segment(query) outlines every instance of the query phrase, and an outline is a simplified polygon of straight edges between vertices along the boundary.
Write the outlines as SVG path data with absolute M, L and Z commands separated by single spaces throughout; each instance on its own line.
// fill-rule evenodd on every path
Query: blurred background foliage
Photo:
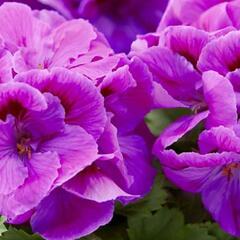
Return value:
M 119 202 L 116 206 L 115 215 L 112 221 L 108 224 L 89 236 L 80 239 L 84 240 L 236 240 L 240 238 L 235 238 L 223 232 L 217 224 L 213 222 L 210 216 L 204 208 L 198 195 L 193 195 L 179 190 L 164 178 L 157 160 L 153 162 L 158 171 L 158 175 L 155 180 L 155 183 L 150 193 L 142 199 L 123 207 Z M 181 116 L 189 114 L 190 112 L 180 109 L 173 110 L 156 110 L 151 112 L 146 118 L 146 122 L 154 135 L 158 136 L 167 125 Z M 0 217 L 0 240 L 41 240 L 41 237 L 32 234 L 29 226 L 19 226 L 18 228 L 12 226 L 4 225 L 4 219 Z M 172 146 L 177 151 L 188 151 L 196 148 L 196 140 L 198 135 L 202 128 L 201 124 L 183 138 L 177 143 Z

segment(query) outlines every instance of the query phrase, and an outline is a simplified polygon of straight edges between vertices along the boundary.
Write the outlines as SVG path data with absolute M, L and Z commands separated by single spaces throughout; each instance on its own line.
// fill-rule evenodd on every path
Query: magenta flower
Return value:
M 150 71 L 153 75 L 154 85 L 154 104 L 156 108 L 175 108 L 177 107 L 190 109 L 193 113 L 189 116 L 183 117 L 168 126 L 161 135 L 158 141 L 163 149 L 176 141 L 187 132 L 196 126 L 200 121 L 205 120 L 205 124 L 206 128 L 222 125 L 228 127 L 230 127 L 237 123 L 236 99 L 233 87 L 229 80 L 220 75 L 222 72 L 216 69 L 204 67 L 217 61 L 210 59 L 204 60 L 204 56 L 212 56 L 206 52 L 209 46 L 215 46 L 215 41 L 225 38 L 233 33 L 218 32 L 218 34 L 210 33 L 188 26 L 167 27 L 162 33 L 148 35 L 138 39 L 134 44 L 131 55 L 136 55 L 147 64 Z M 222 111 L 228 113 L 223 116 Z M 208 72 L 204 72 L 207 70 L 215 70 Z M 218 36 L 222 34 L 227 34 L 224 36 Z
M 83 236 L 88 234 L 110 221 L 112 217 L 114 200 L 118 199 L 127 202 L 144 194 L 148 191 L 153 181 L 154 173 L 146 159 L 148 159 L 148 151 L 142 137 L 136 134 L 122 133 L 110 122 L 111 116 L 107 117 L 103 104 L 103 98 L 93 84 L 85 78 L 63 69 L 54 69 L 51 73 L 35 70 L 17 75 L 14 82 L 0 84 L 1 100 L 2 144 L 0 200 L 1 204 L 0 213 L 7 217 L 9 222 L 17 224 L 30 220 L 34 232 L 38 232 L 47 239 L 54 239 L 58 238 L 71 239 Z M 137 159 L 137 172 L 135 163 Z
M 151 0 L 147 2 L 142 0 L 122 0 L 120 1 L 116 0 L 108 1 L 86 0 L 46 0 L 39 0 L 39 2 L 46 4 L 57 10 L 69 19 L 82 17 L 87 19 L 103 33 L 109 41 L 111 45 L 116 52 L 128 52 L 130 48 L 130 44 L 135 38 L 137 34 L 143 34 L 148 32 L 155 31 L 167 4 L 168 0 L 163 0 L 159 1 L 155 0 Z
M 209 0 L 211 1 L 203 0 L 184 0 L 180 1 L 176 0 L 171 0 L 159 24 L 158 31 L 163 30 L 166 26 L 177 25 L 190 25 L 208 31 L 214 31 L 225 28 L 230 26 L 239 29 L 240 25 L 238 16 L 240 10 L 239 6 L 240 0 Z
M 53 234 L 61 234 L 57 229 L 62 226 L 60 222 L 51 229 L 52 233 L 46 228 L 43 230 L 44 225 L 39 223 L 42 214 L 38 215 L 42 210 L 42 200 L 45 198 L 50 204 L 53 199 L 56 192 L 60 193 L 69 197 L 69 201 L 76 201 L 79 205 L 83 201 L 86 209 L 89 203 L 92 209 L 94 207 L 104 212 L 96 217 L 97 225 L 91 227 L 96 228 L 98 224 L 103 224 L 110 219 L 110 214 L 112 210 L 112 203 L 95 204 L 84 199 L 64 192 L 63 187 L 59 188 L 62 184 L 93 163 L 98 157 L 97 143 L 94 138 L 98 136 L 99 132 L 94 130 L 100 126 L 104 127 L 106 117 L 104 114 L 102 98 L 96 89 L 88 82 L 83 82 L 78 84 L 78 89 L 82 88 L 84 90 L 78 92 L 79 95 L 83 94 L 86 101 L 92 101 L 91 105 L 82 102 L 81 111 L 75 119 L 79 124 L 74 125 L 64 123 L 67 122 L 66 117 L 77 111 L 76 104 L 64 109 L 59 98 L 52 95 L 49 89 L 48 93 L 42 95 L 38 90 L 24 83 L 6 83 L 1 85 L 1 129 L 2 135 L 1 180 L 1 188 L 0 192 L 1 200 L 1 214 L 7 217 L 10 222 L 15 223 L 23 222 L 27 220 L 31 217 L 31 222 L 34 230 L 49 238 L 57 237 Z M 56 71 L 55 76 L 48 82 L 61 81 L 66 81 L 68 74 L 64 71 L 65 79 L 61 72 Z M 66 214 L 64 207 L 63 210 L 55 213 L 49 208 L 45 214 Z M 69 222 L 69 226 L 65 228 L 66 232 L 66 239 L 68 233 L 73 231 L 73 223 Z M 84 225 L 83 228 L 72 234 L 81 235 L 86 231 Z M 92 129 L 83 128 L 88 122 L 92 122 Z M 55 221 L 59 216 L 55 215 Z M 69 112 L 65 115 L 67 108 Z M 64 202 L 58 204 L 63 206 Z M 53 208 L 56 203 L 52 203 Z M 56 91 L 59 87 L 56 85 Z M 92 107 L 96 110 L 92 111 Z M 79 211 L 79 215 L 83 214 Z
M 155 107 L 168 108 L 182 107 L 192 109 L 192 114 L 185 116 L 170 124 L 160 135 L 153 148 L 154 153 L 162 164 L 165 175 L 174 183 L 185 191 L 200 193 L 204 204 L 214 218 L 226 232 L 239 237 L 240 231 L 239 218 L 240 214 L 237 200 L 239 196 L 239 126 L 238 122 L 239 104 L 239 48 L 239 33 L 237 23 L 231 18 L 232 23 L 223 22 L 221 18 L 216 18 L 216 14 L 224 5 L 222 17 L 226 16 L 233 17 L 238 8 L 231 8 L 239 1 L 233 1 L 229 3 L 222 3 L 216 6 L 216 1 L 208 1 L 210 10 L 204 10 L 198 15 L 192 15 L 197 19 L 187 22 L 187 18 L 191 19 L 191 14 L 182 15 L 181 24 L 191 25 L 193 26 L 175 26 L 167 27 L 159 32 L 139 37 L 132 46 L 131 56 L 139 56 L 147 65 L 153 75 L 154 85 L 154 95 Z M 205 130 L 199 135 L 197 152 L 186 152 L 178 154 L 172 150 L 167 150 L 183 136 L 197 125 L 203 119 Z M 194 5 L 201 8 L 205 2 L 192 1 Z M 202 23 L 210 16 L 215 18 L 215 22 L 208 19 L 209 26 Z M 180 5 L 186 6 L 187 1 L 181 1 Z M 169 25 L 180 23 L 169 22 Z M 194 12 L 197 8 L 191 8 Z M 175 14 L 184 13 L 179 11 Z M 210 8 L 212 2 L 214 7 Z M 171 5 L 172 1 L 169 5 L 168 11 Z
M 113 51 L 109 46 L 103 35 L 96 31 L 90 23 L 81 19 L 69 21 L 67 21 L 55 12 L 43 10 L 41 11 L 33 11 L 26 5 L 14 3 L 4 3 L 0 9 L 0 19 L 5 26 L 0 27 L 0 34 L 3 41 L 3 47 L 9 51 L 14 56 L 13 61 L 13 66 L 14 72 L 18 73 L 34 69 L 50 69 L 54 67 L 63 67 L 80 73 L 86 75 L 87 73 L 92 74 L 96 77 L 101 77 L 118 64 L 119 56 L 112 56 Z M 14 14 L 14 22 L 10 20 Z
M 75 239 L 86 235 L 112 220 L 115 200 L 125 204 L 144 195 L 150 190 L 156 172 L 151 166 L 151 157 L 145 139 L 147 133 L 143 121 L 144 116 L 152 107 L 152 76 L 145 64 L 137 57 L 130 60 L 124 55 L 114 55 L 106 40 L 88 22 L 81 20 L 66 21 L 55 12 L 43 11 L 33 11 L 25 5 L 14 3 L 4 3 L 0 8 L 0 37 L 0 124 L 1 138 L 0 151 L 2 155 L 0 162 L 0 214 L 6 217 L 8 222 L 12 224 L 30 223 L 34 232 L 38 233 L 46 239 Z
M 171 181 L 184 190 L 194 193 L 200 193 L 205 206 L 210 212 L 212 216 L 226 232 L 238 237 L 240 236 L 240 223 L 239 225 L 240 211 L 238 201 L 240 192 L 239 183 L 240 163 L 239 146 L 239 125 L 236 125 L 234 129 L 226 128 L 222 126 L 212 128 L 201 133 L 199 137 L 199 149 L 200 153 L 190 153 L 192 152 L 177 154 L 173 150 L 168 150 L 155 152 L 158 156 L 162 164 L 165 174 Z

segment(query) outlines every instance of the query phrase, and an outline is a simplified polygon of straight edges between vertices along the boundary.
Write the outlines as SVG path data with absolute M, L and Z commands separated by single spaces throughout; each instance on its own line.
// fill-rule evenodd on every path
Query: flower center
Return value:
M 229 181 L 231 177 L 233 177 L 234 170 L 239 169 L 240 167 L 240 163 L 236 162 L 232 163 L 231 163 L 224 167 L 222 172 L 225 177 L 226 175 Z
M 29 143 L 30 142 L 30 138 L 21 138 L 19 142 L 17 144 L 17 149 L 19 156 L 27 156 L 28 159 L 31 159 L 32 153 L 32 148 Z

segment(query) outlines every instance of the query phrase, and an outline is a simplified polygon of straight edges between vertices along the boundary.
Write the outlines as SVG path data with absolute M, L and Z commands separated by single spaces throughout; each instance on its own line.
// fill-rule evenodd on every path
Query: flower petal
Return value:
M 143 138 L 137 135 L 123 135 L 119 137 L 119 141 L 121 150 L 128 173 L 129 176 L 133 178 L 133 182 L 130 186 L 126 191 L 129 193 L 137 195 L 144 195 L 150 191 L 155 175 L 155 171 L 151 164 L 151 156 L 149 152 L 146 144 Z
M 39 111 L 44 110 L 47 108 L 47 104 L 45 99 L 43 95 L 36 89 L 26 84 L 22 83 L 9 82 L 9 83 L 0 84 L 0 114 L 1 118 L 5 118 L 7 114 L 12 114 L 16 115 L 20 113 L 21 109 L 21 107 L 30 110 Z
M 53 31 L 54 53 L 52 60 L 52 67 L 65 67 L 69 64 L 71 59 L 76 59 L 79 55 L 87 53 L 89 49 L 92 40 L 96 39 L 97 35 L 92 25 L 88 22 L 82 19 L 67 21 L 61 25 Z
M 222 3 L 214 6 L 205 11 L 194 24 L 197 28 L 200 28 L 210 32 L 225 28 L 225 27 L 232 26 L 233 24 L 231 17 L 228 13 L 228 1 L 222 1 Z
M 153 151 L 154 151 L 154 153 L 160 150 L 162 150 L 166 148 L 174 143 L 179 139 L 184 136 L 187 132 L 191 130 L 199 123 L 203 120 L 206 119 L 209 113 L 210 112 L 206 111 L 192 116 L 185 116 L 180 118 L 176 121 L 172 123 L 167 127 L 165 129 L 161 134 L 155 143 Z
M 209 153 L 215 151 L 220 151 L 235 152 L 240 153 L 240 141 L 239 137 L 237 137 L 235 133 L 232 129 L 221 126 L 217 127 L 216 127 L 209 129 L 211 130 L 206 130 L 201 133 L 199 137 L 198 143 L 200 152 L 203 154 Z
M 160 46 L 165 46 L 171 49 L 172 51 L 177 53 L 184 57 L 195 66 L 197 62 L 203 47 L 206 45 L 209 40 L 209 36 L 207 32 L 188 26 L 175 26 L 173 27 L 168 27 L 163 33 L 161 38 L 160 39 Z
M 122 132 L 128 132 L 135 128 L 142 120 L 147 113 L 151 110 L 152 104 L 152 79 L 151 75 L 148 70 L 146 65 L 138 58 L 134 58 L 129 66 L 129 70 L 131 74 L 128 78 L 132 76 L 135 81 L 136 87 L 130 86 L 124 92 L 118 91 L 120 93 L 111 95 L 105 99 L 105 103 L 106 109 L 114 114 L 112 121 L 115 126 Z M 116 79 L 112 79 L 118 82 L 121 80 Z
M 214 153 L 203 155 L 195 153 L 186 153 L 178 155 L 171 151 L 166 151 L 160 156 L 160 160 L 164 165 L 164 172 L 169 179 L 178 186 L 182 188 L 183 190 L 193 192 L 200 192 L 205 206 L 210 212 L 215 220 L 220 224 L 223 229 L 233 235 L 239 236 L 239 215 L 240 211 L 237 199 L 239 198 L 239 168 L 232 167 L 230 163 L 239 163 L 240 158 L 239 154 L 225 152 L 220 154 Z
M 58 169 L 61 167 L 59 158 L 57 154 L 53 152 L 48 152 L 44 153 L 33 153 L 27 165 L 28 167 L 28 176 L 25 181 L 16 191 L 5 198 L 4 205 L 4 215 L 11 219 L 23 214 L 36 207 L 40 203 L 42 199 L 48 195 L 53 186 L 54 182 L 58 175 Z
M 36 210 L 36 212 L 31 219 L 31 223 L 33 231 L 38 233 L 45 238 L 50 239 L 63 239 L 68 240 L 77 239 L 84 236 L 89 234 L 94 231 L 101 226 L 107 224 L 111 219 L 113 214 L 113 210 L 114 206 L 112 202 L 97 203 L 93 201 L 86 200 L 59 188 L 55 190 L 47 197 L 43 200 Z
M 30 47 L 37 46 L 41 41 L 43 36 L 45 36 L 48 29 L 46 24 L 34 18 L 31 10 L 29 6 L 24 4 L 18 3 L 10 3 L 8 2 L 1 5 L 0 12 L 0 22 L 2 23 L 0 27 L 0 35 L 4 41 L 8 49 L 13 53 L 19 48 L 26 47 Z
M 211 41 L 204 47 L 200 56 L 198 64 L 198 67 L 202 72 L 210 70 L 213 70 L 225 76 L 228 72 L 233 71 L 240 67 L 239 63 L 240 59 L 240 46 L 240 32 L 236 31 L 233 31 L 221 37 Z
M 196 90 L 196 85 L 201 79 L 199 73 L 193 68 L 192 64 L 188 62 L 185 58 L 179 55 L 174 53 L 170 50 L 166 48 L 160 47 L 152 47 L 142 53 L 139 57 L 147 64 L 150 70 L 153 75 L 153 80 L 159 83 L 166 89 L 169 94 L 177 100 L 188 101 L 199 100 L 198 94 Z
M 63 187 L 65 190 L 85 199 L 92 200 L 98 202 L 103 202 L 117 199 L 119 197 L 128 197 L 132 196 L 122 190 L 111 178 L 110 178 L 105 175 L 101 170 L 101 169 L 93 165 L 87 168 L 80 173 L 76 176 L 64 184 Z
M 206 125 L 208 128 L 217 126 L 222 125 L 226 127 L 231 127 L 237 124 L 237 106 L 236 97 L 234 92 L 233 87 L 228 79 L 224 77 L 213 71 L 210 71 L 203 73 L 203 86 L 205 102 L 207 103 L 209 111 L 209 115 L 207 119 Z
M 221 170 L 210 178 L 207 185 L 204 188 L 202 192 L 202 199 L 205 206 L 210 212 L 214 219 L 216 221 L 220 224 L 221 228 L 232 235 L 236 236 L 240 236 L 240 228 L 239 224 L 240 218 L 239 219 L 240 214 L 240 210 L 239 205 L 237 199 L 239 199 L 240 194 L 239 189 L 239 172 L 235 175 L 229 178 L 223 174 Z M 236 170 L 239 171 L 239 169 Z
M 4 50 L 0 50 L 0 83 L 7 82 L 11 81 L 13 77 L 12 74 L 13 62 L 13 58 L 9 51 Z
M 14 191 L 23 184 L 28 175 L 28 171 L 22 160 L 17 156 L 16 149 L 16 142 L 17 142 L 15 134 L 15 122 L 13 116 L 7 116 L 6 122 L 0 121 L 0 177 L 1 181 L 0 182 L 0 195 L 6 195 Z
M 79 125 L 85 129 L 92 135 L 97 139 L 99 138 L 104 129 L 107 118 L 104 107 L 104 100 L 102 96 L 96 87 L 86 78 L 81 75 L 77 74 L 65 69 L 59 68 L 54 68 L 50 74 L 46 71 L 39 71 L 33 70 L 26 73 L 18 74 L 15 81 L 25 82 L 29 84 L 43 92 L 48 92 L 58 97 L 61 101 L 61 103 L 65 109 L 66 115 L 66 123 L 75 125 Z
M 92 136 L 88 134 L 85 130 L 78 126 L 65 125 L 65 131 L 59 134 L 53 138 L 42 143 L 39 147 L 39 151 L 54 151 L 58 153 L 60 160 L 61 164 L 61 168 L 59 171 L 59 176 L 55 183 L 56 187 L 60 185 L 74 176 L 84 169 L 86 167 L 90 165 L 98 158 L 97 151 L 97 145 L 95 141 Z
M 60 100 L 56 97 L 55 97 L 48 93 L 44 94 L 47 103 L 49 107 L 45 110 L 41 111 L 28 111 L 20 117 L 19 121 L 21 122 L 21 127 L 22 131 L 31 133 L 31 137 L 34 142 L 34 140 L 36 141 L 41 140 L 42 137 L 48 137 L 61 131 L 64 127 L 65 123 L 64 124 L 65 113 L 63 108 L 61 105 Z

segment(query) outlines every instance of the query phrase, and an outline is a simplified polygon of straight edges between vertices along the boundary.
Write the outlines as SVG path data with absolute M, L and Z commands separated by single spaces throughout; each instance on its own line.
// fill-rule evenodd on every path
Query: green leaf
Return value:
M 166 203 L 167 197 L 168 195 L 166 191 L 163 187 L 164 185 L 164 180 L 163 176 L 159 175 L 155 178 L 155 183 L 150 193 L 146 196 L 140 200 L 139 200 L 134 203 L 126 205 L 128 206 L 122 207 L 117 206 L 117 213 L 122 215 L 125 216 L 147 216 L 151 215 L 151 212 L 159 209 L 163 206 L 162 205 Z
M 94 234 L 92 234 L 86 237 L 81 238 L 81 240 L 102 240 L 102 239 Z
M 11 227 L 7 230 L 9 231 L 4 232 L 0 238 L 0 240 L 41 240 L 43 239 L 39 236 L 35 234 L 33 235 L 31 235 L 27 233 L 22 230 L 19 230 L 12 227 Z
M 233 237 L 228 234 L 224 232 L 223 231 L 219 226 L 218 224 L 210 222 L 206 222 L 201 224 L 202 228 L 206 228 L 209 234 L 215 237 L 216 237 L 217 240 L 236 240 L 240 238 L 237 238 Z
M 178 240 L 179 233 L 182 227 L 184 222 L 183 215 L 178 210 L 174 209 L 161 208 L 158 212 L 150 216 L 139 218 L 141 217 L 130 217 L 128 220 L 129 227 L 128 232 L 130 240 L 144 240 L 148 239 L 155 240 L 159 240 L 160 238 L 166 240 Z
M 184 217 L 182 213 L 177 209 L 170 209 L 163 207 L 155 213 L 150 216 L 140 217 L 129 217 L 128 220 L 129 227 L 128 229 L 129 239 L 132 240 L 147 240 L 145 239 L 157 240 L 161 239 L 166 240 L 234 240 L 234 239 L 225 234 L 212 234 L 214 227 L 210 224 L 206 226 L 202 223 L 198 224 L 184 224 Z
M 7 231 L 7 229 L 4 224 L 5 220 L 3 217 L 0 217 L 0 236 L 2 236 L 2 232 L 3 233 Z
M 201 227 L 200 225 L 196 224 L 188 224 L 190 225 L 185 225 L 182 231 L 182 240 L 215 240 L 220 240 L 214 237 L 209 235 L 207 229 Z

